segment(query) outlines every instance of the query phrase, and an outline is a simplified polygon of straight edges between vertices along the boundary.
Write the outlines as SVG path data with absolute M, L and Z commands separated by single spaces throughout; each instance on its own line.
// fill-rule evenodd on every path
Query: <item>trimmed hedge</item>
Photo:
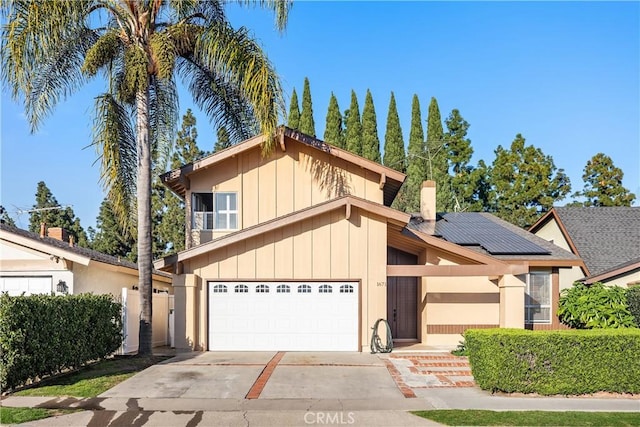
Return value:
M 89 294 L 62 296 L 49 295 L 11 296 L 5 293 L 0 296 L 0 385 L 3 390 L 16 387 L 34 379 L 59 372 L 64 369 L 78 367 L 92 360 L 99 359 L 114 353 L 122 343 L 121 312 L 121 304 L 113 301 L 111 295 L 97 295 Z
M 627 289 L 626 298 L 627 296 L 627 303 L 628 309 L 634 317 L 635 325 L 640 328 L 640 285 L 636 285 Z
M 638 360 L 640 353 L 640 329 L 578 330 L 546 331 L 534 331 L 515 329 L 466 330 L 465 337 L 473 376 L 477 384 L 484 390 L 527 393 L 577 395 L 603 391 L 619 393 L 640 393 L 640 364 Z

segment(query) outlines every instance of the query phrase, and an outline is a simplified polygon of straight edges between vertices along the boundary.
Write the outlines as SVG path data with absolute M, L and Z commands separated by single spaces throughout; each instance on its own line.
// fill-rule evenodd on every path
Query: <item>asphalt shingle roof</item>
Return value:
M 584 261 L 591 275 L 596 275 L 612 269 L 627 262 L 640 257 L 640 207 L 554 207 L 555 212 L 565 228 L 581 257 Z
M 35 241 L 41 242 L 53 247 L 83 256 L 95 261 L 107 264 L 126 267 L 137 270 L 138 268 L 137 264 L 125 259 L 123 259 L 90 249 L 77 246 L 72 246 L 68 243 L 51 237 L 42 237 L 38 234 L 2 223 L 0 223 L 0 229 L 19 236 Z M 155 270 L 152 273 L 170 277 L 167 273 Z

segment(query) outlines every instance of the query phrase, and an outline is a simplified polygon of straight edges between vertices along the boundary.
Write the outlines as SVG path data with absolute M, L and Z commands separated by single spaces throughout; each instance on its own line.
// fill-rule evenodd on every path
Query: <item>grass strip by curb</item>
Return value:
M 60 415 L 64 415 L 80 411 L 79 410 L 57 409 L 29 408 L 19 408 L 2 406 L 0 409 L 0 424 L 7 425 L 18 424 L 42 419 Z
M 596 427 L 640 426 L 640 412 L 590 412 L 568 411 L 563 412 L 551 411 L 501 411 L 479 410 L 429 410 L 427 411 L 412 411 L 412 413 L 423 418 L 432 420 L 445 425 L 460 426 L 557 426 L 562 427 L 567 426 Z

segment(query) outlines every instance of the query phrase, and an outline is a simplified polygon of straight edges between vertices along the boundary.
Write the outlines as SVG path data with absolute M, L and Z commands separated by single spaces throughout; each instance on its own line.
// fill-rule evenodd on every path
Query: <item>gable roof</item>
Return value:
M 388 222 L 403 226 L 409 221 L 410 215 L 396 210 L 355 196 L 348 195 L 337 198 L 303 209 L 276 218 L 220 237 L 211 241 L 193 247 L 176 254 L 154 261 L 154 268 L 166 270 L 178 263 L 192 258 L 262 234 L 271 231 L 344 207 L 346 211 L 346 217 L 349 218 L 352 206 L 359 208 L 386 218 Z
M 282 125 L 277 132 L 281 148 L 286 152 L 286 144 L 292 142 L 300 143 L 339 158 L 380 175 L 380 186 L 383 190 L 385 206 L 390 206 L 407 176 L 400 172 L 334 146 L 323 141 Z M 203 158 L 161 175 L 161 181 L 183 199 L 189 186 L 189 176 L 198 171 L 209 167 L 241 153 L 258 147 L 267 139 L 261 135 L 252 138 Z
M 49 255 L 56 256 L 87 266 L 92 261 L 109 265 L 126 268 L 138 271 L 137 264 L 125 259 L 123 259 L 90 249 L 77 246 L 72 246 L 68 243 L 51 237 L 42 237 L 38 234 L 2 223 L 0 223 L 0 239 L 41 252 L 49 253 Z M 154 269 L 153 274 L 166 278 L 170 278 L 169 274 Z
M 590 284 L 601 281 L 608 281 L 622 275 L 628 274 L 636 271 L 640 270 L 640 257 L 639 257 L 615 266 L 610 269 L 580 280 L 585 283 Z
M 615 268 L 625 262 L 640 257 L 640 207 L 571 207 L 555 207 L 531 227 L 530 231 L 535 232 L 549 221 L 555 220 L 569 244 L 576 254 L 584 260 L 587 276 L 594 276 Z
M 525 261 L 534 266 L 564 266 L 583 265 L 579 257 L 535 235 L 489 213 L 475 212 L 458 212 L 452 213 L 439 214 L 436 221 L 424 221 L 418 216 L 413 216 L 408 228 L 419 231 L 458 245 L 467 249 L 504 261 Z

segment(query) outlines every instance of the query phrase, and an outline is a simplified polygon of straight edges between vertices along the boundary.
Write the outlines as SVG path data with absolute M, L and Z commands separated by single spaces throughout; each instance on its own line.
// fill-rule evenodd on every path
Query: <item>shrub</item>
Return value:
M 121 304 L 114 302 L 110 295 L 94 295 L 90 294 L 63 296 L 45 295 L 19 296 L 12 297 L 5 293 L 0 296 L 0 385 L 3 390 L 21 385 L 28 380 L 59 372 L 64 369 L 78 367 L 90 361 L 105 357 L 118 349 L 122 342 L 121 313 Z
M 628 309 L 634 318 L 636 326 L 640 328 L 640 285 L 637 285 L 627 289 L 627 301 Z
M 606 286 L 599 282 L 591 285 L 576 282 L 571 288 L 565 289 L 561 292 L 559 303 L 558 315 L 561 322 L 573 328 L 582 329 L 605 328 L 623 328 L 636 326 L 633 316 L 627 307 L 626 289 L 616 286 Z
M 640 352 L 640 329 L 536 331 L 505 329 L 466 330 L 465 337 L 473 376 L 477 384 L 483 389 L 492 391 L 532 393 L 547 395 L 555 394 L 576 395 L 605 391 L 619 393 L 640 393 L 640 365 L 637 361 L 637 356 Z

